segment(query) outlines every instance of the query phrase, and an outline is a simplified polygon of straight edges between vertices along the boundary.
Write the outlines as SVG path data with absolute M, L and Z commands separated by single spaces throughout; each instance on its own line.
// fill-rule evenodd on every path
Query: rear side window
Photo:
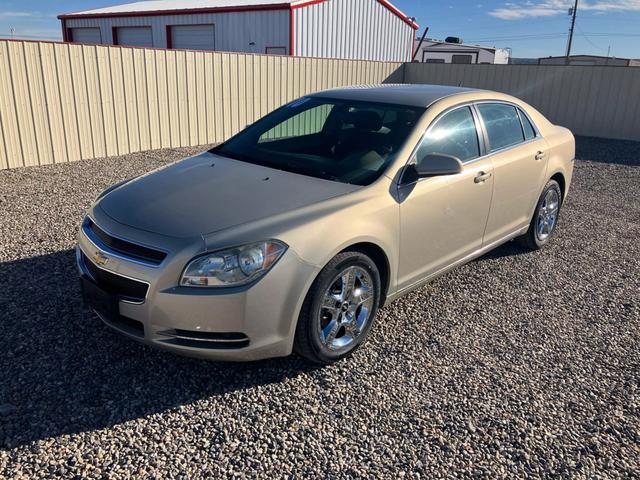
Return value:
M 477 106 L 485 125 L 489 139 L 490 146 L 490 150 L 494 151 L 524 142 L 524 135 L 521 123 L 516 108 L 510 105 L 484 103 Z
M 478 158 L 480 153 L 476 127 L 473 116 L 469 107 L 463 107 L 445 114 L 434 126 L 425 137 L 418 150 L 418 159 L 429 154 L 442 154 L 451 155 L 458 158 L 463 162 Z
M 524 131 L 525 140 L 530 140 L 536 137 L 535 129 L 533 127 L 530 121 L 523 111 L 519 109 L 518 111 L 521 118 Z

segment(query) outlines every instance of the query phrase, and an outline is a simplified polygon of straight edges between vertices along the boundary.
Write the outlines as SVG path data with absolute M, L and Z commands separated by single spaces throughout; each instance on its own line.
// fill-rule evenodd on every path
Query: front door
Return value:
M 400 258 L 398 276 L 398 287 L 402 290 L 435 273 L 481 248 L 490 207 L 493 187 L 493 167 L 490 158 L 480 158 L 481 152 L 476 119 L 470 107 L 464 106 L 447 112 L 430 127 L 416 152 L 416 159 L 431 153 L 447 154 L 459 158 L 465 166 L 460 174 L 426 178 L 400 186 Z

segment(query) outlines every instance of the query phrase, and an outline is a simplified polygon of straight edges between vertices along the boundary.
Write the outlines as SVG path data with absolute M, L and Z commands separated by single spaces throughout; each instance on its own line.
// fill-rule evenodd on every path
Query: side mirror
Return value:
M 463 169 L 463 165 L 460 159 L 451 155 L 432 153 L 420 158 L 415 166 L 415 172 L 419 178 L 435 176 L 450 175 L 461 173 Z

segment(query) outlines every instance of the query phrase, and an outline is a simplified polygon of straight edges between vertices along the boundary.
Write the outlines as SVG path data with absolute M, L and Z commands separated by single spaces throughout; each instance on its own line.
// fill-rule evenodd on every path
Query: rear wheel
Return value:
M 559 184 L 554 180 L 550 180 L 546 185 L 540 197 L 528 230 L 526 234 L 519 238 L 520 243 L 533 250 L 538 250 L 548 243 L 554 233 L 557 226 L 560 211 L 562 204 L 562 194 Z
M 367 256 L 359 252 L 345 252 L 334 257 L 318 276 L 308 294 L 303 306 L 297 326 L 294 349 L 299 354 L 317 363 L 326 364 L 333 363 L 353 353 L 367 338 L 376 315 L 380 299 L 380 274 L 374 262 Z

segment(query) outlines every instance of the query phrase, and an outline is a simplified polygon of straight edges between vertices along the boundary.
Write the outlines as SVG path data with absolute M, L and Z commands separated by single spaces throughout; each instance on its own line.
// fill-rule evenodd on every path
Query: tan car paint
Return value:
M 338 253 L 357 244 L 376 246 L 385 254 L 389 276 L 385 286 L 388 301 L 526 231 L 538 198 L 548 180 L 555 174 L 563 175 L 565 197 L 570 186 L 575 151 L 573 137 L 568 130 L 553 125 L 533 108 L 508 95 L 483 91 L 468 91 L 444 98 L 431 105 L 385 174 L 369 186 L 266 218 L 233 226 L 198 238 L 178 239 L 142 231 L 117 223 L 96 205 L 88 213 L 98 224 L 129 239 L 151 245 L 165 244 L 169 250 L 180 252 L 161 269 L 140 266 L 114 258 L 107 268 L 124 275 L 150 283 L 149 299 L 142 305 L 120 303 L 121 313 L 144 323 L 148 330 L 140 341 L 188 355 L 229 360 L 248 360 L 287 355 L 292 351 L 295 328 L 303 301 L 319 271 Z M 399 178 L 428 126 L 443 112 L 457 105 L 486 100 L 506 101 L 524 108 L 544 138 L 468 163 L 461 174 L 423 179 L 412 186 L 399 187 Z M 282 240 L 290 249 L 267 275 L 250 288 L 231 291 L 185 293 L 175 287 L 185 265 L 194 255 L 271 238 Z M 207 350 L 167 346 L 158 332 L 167 328 L 207 331 L 242 331 L 251 338 L 251 346 L 240 350 Z M 90 257 L 97 247 L 80 231 L 79 249 Z M 493 174 L 485 181 L 477 184 L 473 179 L 481 172 Z M 538 151 L 545 151 L 544 159 L 534 160 Z
M 399 267 L 397 277 L 397 289 L 403 289 L 434 273 L 452 263 L 481 248 L 483 235 L 489 214 L 493 184 L 493 176 L 480 183 L 474 183 L 474 178 L 481 173 L 493 173 L 491 159 L 485 158 L 467 165 L 461 174 L 422 179 L 414 184 L 401 187 L 407 197 L 400 205 L 400 216 Z
M 380 246 L 387 257 L 391 273 L 386 297 L 391 300 L 462 263 L 470 260 L 526 231 L 536 204 L 544 186 L 554 173 L 564 174 L 567 192 L 570 184 L 575 154 L 573 136 L 569 130 L 555 126 L 531 106 L 511 96 L 495 92 L 476 91 L 452 96 L 436 102 L 425 114 L 385 175 L 371 186 L 348 196 L 355 204 L 345 210 L 339 209 L 323 218 L 323 222 L 332 233 L 330 243 L 323 237 L 310 239 L 304 231 L 298 240 L 303 250 L 311 255 L 305 259 L 317 266 L 324 266 L 338 253 L 353 244 L 367 242 Z M 502 151 L 497 159 L 492 155 L 466 165 L 462 174 L 450 177 L 438 177 L 421 180 L 416 191 L 410 193 L 409 199 L 423 191 L 432 192 L 426 203 L 437 207 L 422 216 L 417 199 L 398 203 L 397 233 L 392 230 L 394 224 L 388 214 L 389 204 L 399 201 L 397 197 L 384 195 L 385 190 L 392 190 L 406 164 L 413 161 L 412 154 L 430 125 L 444 112 L 461 105 L 488 100 L 503 101 L 517 105 L 526 111 L 540 132 L 542 139 Z M 518 185 L 518 189 L 510 188 L 510 192 L 517 192 L 514 210 L 507 208 L 495 215 L 490 238 L 484 239 L 485 226 L 488 222 L 490 208 L 480 204 L 479 200 L 489 197 L 496 174 L 483 184 L 474 184 L 473 180 L 480 171 L 495 171 L 495 163 L 501 169 L 500 184 L 507 186 L 511 181 Z M 534 163 L 535 174 L 531 181 L 522 178 L 522 170 L 530 172 L 529 168 L 518 169 L 518 164 L 503 168 L 513 150 L 517 150 L 518 159 L 526 157 Z M 542 144 L 549 153 L 543 161 L 544 169 L 539 168 L 540 162 L 535 162 L 535 155 Z M 432 247 L 447 259 L 440 261 L 438 255 L 432 255 L 427 251 Z M 464 220 L 471 221 L 475 226 L 461 226 Z M 443 198 L 440 194 L 444 184 L 448 195 Z M 427 231 L 437 231 L 439 235 L 424 236 Z M 471 231 L 478 231 L 478 237 L 474 239 L 470 236 Z M 510 225 L 500 226 L 497 222 L 501 219 Z M 400 227 L 401 218 L 410 227 Z M 481 229 L 476 228 L 483 218 L 485 223 Z M 521 216 L 517 212 L 527 211 L 529 215 Z M 427 240 L 435 243 L 425 246 Z M 332 200 L 339 204 L 341 198 Z M 519 194 L 523 188 L 527 194 Z M 440 219 L 442 223 L 431 223 Z M 375 202 L 365 201 L 376 198 Z M 367 209 L 361 207 L 366 202 Z

